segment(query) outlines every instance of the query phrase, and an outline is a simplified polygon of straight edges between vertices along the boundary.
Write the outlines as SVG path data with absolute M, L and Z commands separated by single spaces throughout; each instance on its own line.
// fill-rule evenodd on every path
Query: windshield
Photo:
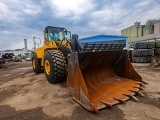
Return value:
M 59 28 L 50 28 L 49 31 L 49 40 L 55 40 L 53 41 L 58 40 L 62 40 L 63 38 L 63 29 Z
M 70 31 L 66 31 L 65 34 L 65 39 L 69 41 L 71 40 L 71 32 Z

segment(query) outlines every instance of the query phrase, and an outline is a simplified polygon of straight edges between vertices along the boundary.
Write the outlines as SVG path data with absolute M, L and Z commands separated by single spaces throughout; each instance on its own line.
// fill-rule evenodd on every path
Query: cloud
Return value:
M 151 2 L 151 0 L 146 0 L 148 1 L 143 1 L 138 3 L 136 6 L 138 7 L 142 7 L 150 4 Z
M 78 17 L 91 11 L 94 9 L 95 3 L 92 2 L 92 0 L 88 1 L 90 0 L 78 0 L 80 1 L 72 0 L 49 0 L 50 4 L 51 2 L 50 7 L 51 7 L 53 11 L 53 15 L 61 18 L 69 16 L 73 16 L 74 18 L 74 16 Z
M 0 9 L 1 7 L 0 11 L 1 15 L 0 16 L 0 20 L 2 20 L 2 19 L 7 21 L 11 21 L 11 20 L 15 21 L 16 20 L 17 21 L 18 20 L 17 13 L 16 11 L 14 14 L 13 14 L 11 10 L 10 10 L 8 5 L 2 2 L 0 2 Z
M 41 13 L 41 8 L 40 10 L 39 6 L 31 5 L 26 5 L 25 7 L 27 8 L 24 9 L 24 13 L 28 14 L 29 15 L 34 15 L 39 13 L 40 11 Z
M 33 48 L 33 36 L 43 39 L 43 31 L 45 27 L 49 25 L 54 26 L 64 27 L 71 31 L 74 34 L 78 34 L 80 38 L 100 34 L 113 34 L 120 35 L 120 30 L 132 25 L 136 21 L 140 21 L 143 25 L 149 19 L 160 19 L 160 1 L 154 0 L 136 0 L 132 1 L 126 0 L 122 0 L 117 2 L 117 0 L 78 0 L 80 1 L 74 0 L 28 0 L 24 1 L 12 0 L 0 0 L 0 13 L 1 11 L 0 20 L 0 50 L 11 49 L 23 48 L 24 44 L 23 40 L 26 39 L 28 40 L 28 47 L 29 49 Z
M 133 25 L 133 23 L 137 21 L 141 21 L 143 25 L 149 19 L 159 19 L 160 17 L 160 13 L 157 11 L 160 11 L 160 4 L 156 4 L 155 1 L 150 2 L 152 1 L 149 0 L 148 2 L 141 1 L 141 2 L 134 1 L 136 2 L 133 3 L 123 0 L 121 1 L 123 2 L 118 3 L 118 4 L 114 2 L 109 5 L 108 6 L 107 2 L 102 4 L 104 4 L 103 7 L 100 8 L 91 13 L 91 17 L 90 15 L 91 21 L 89 21 L 89 28 L 95 30 L 92 32 L 99 34 L 103 33 L 104 34 L 120 34 L 120 30 L 132 25 Z M 130 8 L 127 7 L 130 6 Z M 144 7 L 141 6 L 143 5 Z M 131 5 L 132 3 L 132 7 Z

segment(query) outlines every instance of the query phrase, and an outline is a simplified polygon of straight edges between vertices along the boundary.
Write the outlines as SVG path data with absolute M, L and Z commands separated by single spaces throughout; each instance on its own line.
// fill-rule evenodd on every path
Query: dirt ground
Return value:
M 139 100 L 137 103 L 131 100 L 125 104 L 121 104 L 117 105 L 112 108 L 103 109 L 98 113 L 92 113 L 86 110 L 78 104 L 72 99 L 70 94 L 67 88 L 66 82 L 61 83 L 57 84 L 49 84 L 46 79 L 44 73 L 36 75 L 33 71 L 31 66 L 31 62 L 29 61 L 27 62 L 7 63 L 8 68 L 4 68 L 0 69 L 0 120 L 22 120 L 26 119 L 31 120 L 75 120 L 73 119 L 80 120 L 139 120 L 160 120 L 160 68 L 147 68 L 148 64 L 133 64 L 136 70 L 142 77 L 144 81 L 148 82 L 148 84 L 143 91 L 144 97 L 136 96 Z

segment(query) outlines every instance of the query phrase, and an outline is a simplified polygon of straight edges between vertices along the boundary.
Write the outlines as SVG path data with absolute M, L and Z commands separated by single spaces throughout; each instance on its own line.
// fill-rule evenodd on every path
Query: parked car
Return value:
M 26 61 L 31 61 L 31 56 L 28 56 L 26 57 L 25 58 Z

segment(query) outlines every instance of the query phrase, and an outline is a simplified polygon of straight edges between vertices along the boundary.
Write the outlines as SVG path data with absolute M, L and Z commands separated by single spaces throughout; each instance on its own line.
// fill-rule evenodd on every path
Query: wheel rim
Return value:
M 48 60 L 45 60 L 45 70 L 47 74 L 50 74 L 50 64 Z
M 33 68 L 35 69 L 35 60 L 33 60 L 32 63 Z

